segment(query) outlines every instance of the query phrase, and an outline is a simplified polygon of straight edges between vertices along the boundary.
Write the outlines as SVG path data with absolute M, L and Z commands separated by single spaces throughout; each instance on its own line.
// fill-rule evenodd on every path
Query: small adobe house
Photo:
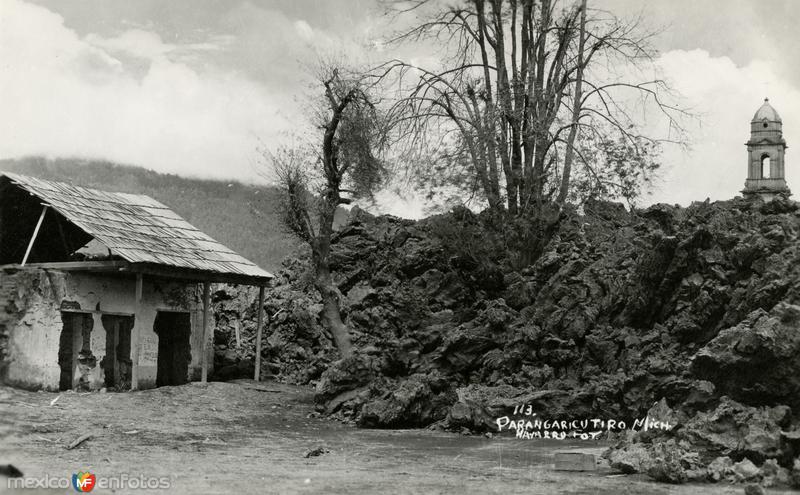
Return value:
M 784 159 L 787 146 L 782 133 L 782 120 L 778 113 L 769 103 L 769 99 L 765 98 L 764 102 L 754 115 L 751 121 L 751 136 L 746 144 L 748 152 L 748 173 L 744 188 L 742 192 L 745 197 L 760 197 L 766 201 L 779 197 L 787 197 L 791 195 L 785 179 L 785 164 Z
M 263 309 L 264 288 L 272 275 L 200 231 L 164 205 L 148 196 L 100 191 L 0 171 L 0 380 L 10 385 L 33 389 L 61 390 L 140 389 L 205 380 L 213 361 L 210 297 L 210 284 L 216 282 L 260 286 L 260 304 Z

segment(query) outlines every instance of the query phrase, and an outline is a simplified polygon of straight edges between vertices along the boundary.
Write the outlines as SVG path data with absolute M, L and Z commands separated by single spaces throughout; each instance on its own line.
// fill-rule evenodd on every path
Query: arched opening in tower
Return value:
M 771 178 L 771 160 L 769 155 L 765 154 L 761 156 L 761 177 L 765 179 Z

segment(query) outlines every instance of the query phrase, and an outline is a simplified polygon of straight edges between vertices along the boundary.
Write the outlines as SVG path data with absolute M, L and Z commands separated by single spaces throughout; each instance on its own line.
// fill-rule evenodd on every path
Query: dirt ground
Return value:
M 568 443 L 550 440 L 521 440 L 505 437 L 468 436 L 424 430 L 363 430 L 314 416 L 311 390 L 274 383 L 241 381 L 233 383 L 194 384 L 127 393 L 62 393 L 28 392 L 0 386 L 0 464 L 12 463 L 28 477 L 70 477 L 78 471 L 87 471 L 101 477 L 167 477 L 172 493 L 418 493 L 635 494 L 742 494 L 744 488 L 730 485 L 693 485 L 673 486 L 653 483 L 642 477 L 616 475 L 606 468 L 590 473 L 559 472 L 551 469 L 555 451 L 580 451 L 598 454 L 606 447 L 601 443 Z M 74 488 L 47 491 L 35 488 L 10 491 L 7 479 L 0 476 L 0 493 L 75 493 Z M 71 450 L 66 447 L 85 434 L 93 436 Z M 330 451 L 306 458 L 307 452 L 319 448 Z M 127 488 L 113 490 L 117 493 L 140 491 Z M 99 486 L 92 493 L 110 493 Z

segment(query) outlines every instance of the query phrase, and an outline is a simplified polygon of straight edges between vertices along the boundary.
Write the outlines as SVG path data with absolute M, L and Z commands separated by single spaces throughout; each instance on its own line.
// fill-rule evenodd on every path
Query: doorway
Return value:
M 91 313 L 73 312 L 63 311 L 62 316 L 62 329 L 59 340 L 58 362 L 60 369 L 59 390 L 63 391 L 72 389 L 81 385 L 82 379 L 96 364 L 90 345 L 93 320 Z
M 102 315 L 101 320 L 106 333 L 106 343 L 105 356 L 101 363 L 104 373 L 106 389 L 119 391 L 130 390 L 131 386 L 132 361 L 130 357 L 131 349 L 131 332 L 134 322 L 134 317 L 127 315 Z
M 157 364 L 156 386 L 181 385 L 189 382 L 189 365 L 191 361 L 191 350 L 190 345 L 191 323 L 190 313 L 184 312 L 159 311 L 156 316 L 154 327 L 154 332 L 159 336 Z

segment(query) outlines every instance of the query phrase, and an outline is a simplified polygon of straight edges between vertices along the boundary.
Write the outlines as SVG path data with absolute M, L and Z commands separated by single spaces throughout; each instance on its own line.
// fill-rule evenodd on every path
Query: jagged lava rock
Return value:
M 424 426 L 428 422 L 459 430 L 486 431 L 513 401 L 532 400 L 540 414 L 638 418 L 663 398 L 672 406 L 681 426 L 668 434 L 641 438 L 646 449 L 669 460 L 674 470 L 655 474 L 663 480 L 693 479 L 720 455 L 739 463 L 745 457 L 761 467 L 772 458 L 788 469 L 800 448 L 793 439 L 800 422 L 797 313 L 800 302 L 800 218 L 794 201 L 765 202 L 738 200 L 695 203 L 687 208 L 658 204 L 644 210 L 626 211 L 620 204 L 592 201 L 583 213 L 547 206 L 541 215 L 506 219 L 489 212 L 475 214 L 464 208 L 418 221 L 354 211 L 348 224 L 335 234 L 332 245 L 333 277 L 342 296 L 342 314 L 362 355 L 359 363 L 339 363 L 329 333 L 321 326 L 319 297 L 309 283 L 308 258 L 289 259 L 268 292 L 269 325 L 262 362 L 278 379 L 318 385 L 317 401 L 323 410 L 366 426 Z M 252 357 L 253 301 L 221 300 L 217 344 L 230 350 L 233 321 L 239 318 L 243 343 L 240 357 Z M 654 444 L 675 440 L 669 449 L 656 453 Z M 436 401 L 436 407 L 424 408 L 424 401 Z
M 785 403 L 800 408 L 800 306 L 781 302 L 769 312 L 759 309 L 749 314 L 745 320 L 736 326 L 722 331 L 693 357 L 692 370 L 696 375 L 710 380 L 723 392 L 737 399 L 759 403 Z

